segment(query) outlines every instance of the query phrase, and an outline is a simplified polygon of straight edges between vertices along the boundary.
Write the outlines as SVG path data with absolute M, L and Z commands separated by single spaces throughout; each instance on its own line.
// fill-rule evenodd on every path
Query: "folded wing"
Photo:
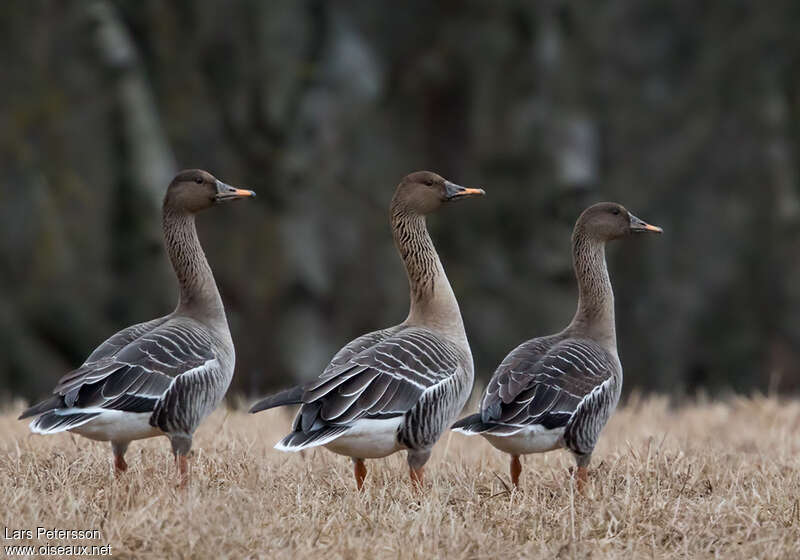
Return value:
M 58 408 L 97 408 L 118 410 L 130 412 L 148 412 L 153 410 L 160 399 L 170 387 L 174 378 L 187 371 L 194 370 L 214 360 L 212 341 L 206 331 L 198 324 L 157 319 L 122 331 L 102 344 L 81 367 L 67 374 L 60 379 L 54 390 L 54 397 L 27 410 L 22 417 L 30 416 Z
M 339 353 L 318 379 L 305 387 L 302 399 L 303 405 L 295 422 L 295 431 L 312 432 L 324 428 L 349 425 L 361 418 L 380 419 L 390 418 L 404 414 L 415 405 L 424 391 L 452 376 L 458 367 L 459 357 L 456 347 L 424 328 L 403 328 L 390 333 L 380 330 L 379 341 L 369 346 L 366 340 L 362 350 L 351 349 L 345 354 Z
M 601 389 L 612 376 L 615 366 L 613 360 L 604 349 L 592 341 L 571 339 L 559 341 L 543 338 L 530 341 L 520 346 L 509 354 L 496 371 L 484 395 L 481 406 L 480 420 L 491 431 L 490 426 L 496 426 L 500 429 L 537 425 L 550 429 L 566 426 L 582 402 L 595 390 Z

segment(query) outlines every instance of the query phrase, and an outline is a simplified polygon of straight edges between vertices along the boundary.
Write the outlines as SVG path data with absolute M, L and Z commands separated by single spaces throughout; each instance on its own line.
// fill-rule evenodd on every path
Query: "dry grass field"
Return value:
M 237 411 L 218 411 L 198 431 L 192 463 L 192 482 L 186 491 L 177 490 L 168 442 L 164 437 L 132 444 L 127 456 L 130 470 L 118 481 L 111 475 L 109 446 L 67 434 L 45 437 L 27 434 L 27 424 L 16 420 L 21 404 L 0 415 L 0 498 L 3 528 L 34 528 L 100 529 L 102 539 L 73 544 L 111 544 L 114 558 L 507 558 L 800 558 L 800 402 L 761 398 L 737 399 L 670 410 L 665 399 L 632 400 L 615 415 L 602 436 L 585 496 L 576 493 L 567 473 L 573 459 L 564 451 L 525 458 L 521 491 L 508 492 L 507 459 L 481 439 L 447 433 L 440 442 L 427 468 L 428 480 L 421 496 L 409 488 L 403 454 L 368 463 L 370 473 L 362 495 L 355 491 L 348 459 L 320 450 L 299 455 L 276 452 L 271 447 L 289 427 L 289 417 L 280 410 L 253 416 Z M 46 544 L 46 539 L 26 541 L 4 539 L 2 544 Z

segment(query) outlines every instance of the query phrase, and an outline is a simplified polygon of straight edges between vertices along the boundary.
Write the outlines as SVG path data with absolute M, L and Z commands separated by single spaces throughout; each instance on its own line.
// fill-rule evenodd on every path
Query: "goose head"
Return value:
M 601 241 L 608 241 L 622 238 L 633 234 L 644 233 L 663 233 L 662 228 L 647 223 L 632 214 L 622 204 L 607 202 L 592 205 L 582 213 L 576 224 L 576 230 L 580 231 L 591 238 Z
M 220 203 L 245 198 L 256 197 L 253 191 L 233 187 L 217 179 L 209 172 L 197 169 L 183 170 L 177 174 L 168 187 L 164 202 L 165 207 L 191 213 L 196 213 Z
M 426 215 L 436 211 L 444 204 L 451 202 L 485 194 L 484 189 L 463 187 L 449 181 L 435 173 L 427 171 L 418 171 L 407 176 L 401 181 L 396 190 L 393 201 L 393 205 L 413 214 Z

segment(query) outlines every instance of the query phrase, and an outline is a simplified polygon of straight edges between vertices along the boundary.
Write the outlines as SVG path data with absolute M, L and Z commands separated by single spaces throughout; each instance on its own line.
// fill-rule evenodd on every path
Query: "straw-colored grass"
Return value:
M 355 492 L 349 459 L 321 450 L 289 455 L 271 449 L 290 424 L 287 412 L 273 411 L 252 416 L 236 411 L 218 411 L 197 431 L 190 488 L 176 491 L 174 469 L 166 438 L 133 443 L 128 453 L 129 472 L 116 481 L 111 472 L 109 445 L 66 434 L 45 437 L 28 434 L 26 423 L 14 420 L 21 406 L 0 415 L 0 498 L 3 526 L 12 529 L 60 528 L 101 530 L 101 541 L 50 540 L 50 544 L 110 544 L 115 558 L 433 558 L 800 558 L 800 402 L 758 398 L 692 405 L 671 411 L 665 399 L 655 398 L 627 404 L 612 418 L 595 453 L 590 481 L 584 496 L 576 493 L 568 473 L 573 458 L 563 450 L 525 458 L 521 491 L 508 492 L 507 458 L 479 438 L 446 433 L 428 464 L 425 491 L 419 495 L 410 490 L 403 454 L 368 462 L 369 473 L 364 493 Z M 34 536 L 33 540 L 4 539 L 2 544 L 46 544 Z

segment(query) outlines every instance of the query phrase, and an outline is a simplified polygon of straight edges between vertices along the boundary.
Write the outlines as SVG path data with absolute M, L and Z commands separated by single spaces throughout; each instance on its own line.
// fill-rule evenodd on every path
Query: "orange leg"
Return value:
M 188 480 L 188 459 L 186 455 L 182 454 L 176 454 L 176 465 L 178 470 L 179 482 L 179 488 L 186 488 Z
M 125 458 L 121 455 L 114 455 L 114 469 L 119 472 L 124 472 L 128 470 L 128 463 L 125 462 Z
M 124 459 L 124 456 L 127 450 L 129 442 L 112 441 L 111 446 L 114 459 L 115 475 L 117 477 L 128 469 L 128 465 Z
M 122 455 L 114 454 L 114 461 L 115 473 L 118 477 L 122 473 L 128 470 L 128 466 Z
M 522 471 L 522 466 L 518 455 L 511 455 L 510 472 L 512 482 L 515 487 L 519 487 L 519 478 Z
M 353 459 L 354 467 L 354 474 L 358 490 L 362 490 L 365 479 L 367 475 L 367 470 L 363 459 Z
M 424 479 L 424 467 L 420 467 L 416 469 L 411 466 L 409 470 L 411 480 L 416 489 L 421 489 L 423 485 Z
M 577 488 L 580 493 L 583 493 L 585 486 L 588 481 L 588 468 L 584 466 L 578 466 L 576 472 L 576 480 Z

